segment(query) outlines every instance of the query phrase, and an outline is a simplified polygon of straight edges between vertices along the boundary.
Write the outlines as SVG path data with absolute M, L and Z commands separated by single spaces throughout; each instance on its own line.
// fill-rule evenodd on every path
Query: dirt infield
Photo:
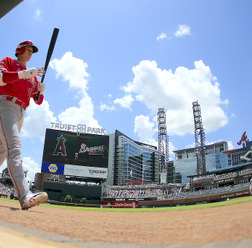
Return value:
M 140 212 L 128 213 L 89 211 L 84 211 L 61 209 L 42 207 L 36 207 L 27 211 L 21 211 L 18 203 L 5 201 L 0 200 L 1 220 L 10 223 L 36 230 L 62 235 L 72 238 L 77 238 L 85 242 L 98 241 L 114 243 L 129 243 L 142 245 L 159 244 L 200 244 L 229 242 L 245 240 L 252 238 L 252 202 L 238 204 L 222 207 L 203 209 L 179 211 L 155 212 Z

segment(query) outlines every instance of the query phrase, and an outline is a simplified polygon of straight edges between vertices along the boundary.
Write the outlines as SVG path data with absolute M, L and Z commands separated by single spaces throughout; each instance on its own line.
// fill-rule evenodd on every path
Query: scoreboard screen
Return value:
M 43 155 L 43 160 L 42 167 L 46 165 L 50 172 L 55 172 L 55 169 L 51 170 L 49 169 L 53 167 L 52 164 L 56 164 L 57 169 L 63 166 L 62 173 L 63 174 L 66 167 L 65 171 L 80 171 L 79 166 L 84 166 L 88 168 L 90 173 L 98 170 L 100 167 L 100 173 L 104 174 L 107 171 L 108 165 L 109 136 L 105 135 L 98 135 L 81 133 L 77 133 L 66 131 L 51 129 L 46 129 L 44 148 Z M 86 173 L 87 172 L 82 172 L 88 169 L 81 169 L 82 173 Z

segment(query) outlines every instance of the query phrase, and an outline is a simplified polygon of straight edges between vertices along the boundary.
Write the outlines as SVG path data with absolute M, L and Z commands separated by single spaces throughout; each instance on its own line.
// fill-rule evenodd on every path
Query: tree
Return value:
M 66 195 L 65 200 L 64 198 L 64 202 L 68 202 L 72 203 L 73 200 L 71 195 Z

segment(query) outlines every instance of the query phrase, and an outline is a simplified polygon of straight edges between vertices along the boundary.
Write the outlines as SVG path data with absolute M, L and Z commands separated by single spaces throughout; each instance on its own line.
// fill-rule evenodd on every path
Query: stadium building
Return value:
M 113 138 L 113 153 L 112 153 L 114 157 L 113 162 L 109 167 L 111 168 L 112 175 L 109 175 L 108 179 L 106 184 L 113 185 L 139 184 L 148 183 L 159 183 L 159 169 L 157 147 L 134 141 L 128 137 L 117 130 L 116 130 L 115 134 L 111 135 Z
M 187 175 L 192 175 L 196 173 L 197 164 L 196 149 L 194 148 L 189 148 L 187 149 L 178 150 L 174 151 L 175 155 L 174 165 L 177 172 L 180 172 L 182 175 L 182 181 L 184 182 L 188 181 Z M 209 171 L 217 169 L 224 168 L 228 166 L 228 154 L 224 152 L 228 151 L 228 145 L 226 141 L 216 143 L 212 144 L 205 147 L 206 161 L 206 170 Z
M 247 140 L 246 132 L 243 133 L 241 140 L 236 144 L 244 146 L 238 149 L 227 150 L 227 142 L 219 142 L 205 147 L 206 160 L 206 164 L 207 170 L 205 175 L 199 175 L 196 173 L 187 173 L 191 191 L 198 190 L 202 190 L 225 187 L 230 186 L 234 186 L 248 183 L 252 177 L 252 141 Z M 176 157 L 175 163 L 179 169 L 183 172 L 182 166 L 187 167 L 191 167 L 196 168 L 196 164 L 197 162 L 195 154 L 195 150 L 193 148 L 183 150 L 175 151 Z
M 204 147 L 206 166 L 206 172 L 220 171 L 228 169 L 238 165 L 240 166 L 246 162 L 251 162 L 250 157 L 251 142 L 247 139 L 246 132 L 244 132 L 239 142 L 237 142 L 238 145 L 242 145 L 242 148 L 230 150 L 228 150 L 228 143 L 225 141 L 218 142 Z M 197 174 L 196 171 L 197 166 L 197 162 L 196 149 L 194 148 L 185 149 L 179 150 L 174 151 L 175 155 L 174 165 L 177 171 L 181 173 L 183 182 L 188 182 L 189 178 L 191 178 L 187 176 Z

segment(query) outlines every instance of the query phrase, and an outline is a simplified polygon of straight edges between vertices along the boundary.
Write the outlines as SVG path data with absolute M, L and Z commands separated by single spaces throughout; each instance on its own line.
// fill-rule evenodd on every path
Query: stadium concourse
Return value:
M 118 199 L 123 198 L 133 198 L 135 199 L 143 197 L 144 198 L 155 198 L 155 200 L 172 199 L 186 198 L 203 196 L 219 194 L 223 192 L 232 192 L 236 191 L 240 189 L 249 189 L 249 183 L 243 183 L 245 184 L 240 184 L 232 186 L 228 186 L 220 188 L 204 190 L 187 192 L 181 192 L 178 188 L 172 187 L 170 191 L 161 189 L 156 186 L 152 188 L 149 186 L 148 188 L 144 189 L 143 188 L 139 189 L 130 188 L 128 187 L 124 189 L 123 187 L 114 187 L 106 192 L 103 193 L 103 197 L 116 198 Z

